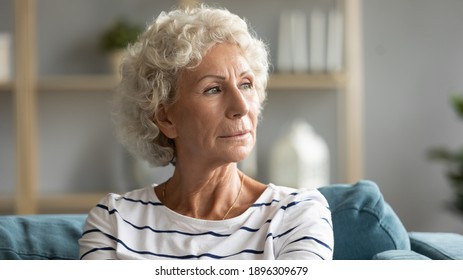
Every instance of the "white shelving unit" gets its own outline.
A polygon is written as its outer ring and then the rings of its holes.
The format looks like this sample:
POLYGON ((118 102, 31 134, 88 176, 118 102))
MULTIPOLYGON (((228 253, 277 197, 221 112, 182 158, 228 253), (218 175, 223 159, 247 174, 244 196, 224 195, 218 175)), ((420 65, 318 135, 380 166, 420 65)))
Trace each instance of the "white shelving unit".
MULTIPOLYGON (((0 83, 0 91, 13 93, 15 102, 16 134, 16 184, 14 197, 0 197, 0 212, 13 212, 17 214, 28 214, 50 212, 84 212, 91 208, 104 194, 96 193, 60 195, 42 195, 38 190, 38 178, 37 123, 36 119, 37 109, 37 100, 40 96, 40 91, 73 91, 77 92, 92 91, 110 91, 114 88, 115 80, 113 76, 57 76, 38 79, 36 71, 37 67, 36 46, 36 5, 40 5, 40 1, 32 0, 14 0, 15 36, 15 77, 12 81, 0 83)), ((315 74, 277 74, 271 75, 269 83, 269 90, 294 90, 333 89, 339 92, 338 114, 341 139, 339 146, 342 169, 341 180, 348 182, 352 182, 361 178, 363 173, 362 136, 362 72, 361 49, 361 0, 344 0, 342 5, 345 9, 345 71, 341 73, 315 74)), ((187 6, 197 1, 186 1, 179 1, 187 6)))

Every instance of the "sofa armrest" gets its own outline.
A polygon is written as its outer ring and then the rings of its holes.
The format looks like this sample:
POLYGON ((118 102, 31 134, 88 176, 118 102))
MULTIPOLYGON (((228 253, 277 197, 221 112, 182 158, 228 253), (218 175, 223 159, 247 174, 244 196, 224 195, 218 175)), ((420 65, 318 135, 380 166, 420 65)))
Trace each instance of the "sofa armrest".
POLYGON ((445 233, 423 232, 410 232, 409 234, 411 245, 411 249, 416 252, 423 255, 435 260, 463 260, 463 235, 458 234, 454 233, 445 233))
POLYGON ((409 250, 389 250, 377 254, 373 256, 373 260, 429 260, 431 259, 427 257, 416 252, 409 250))
POLYGON ((78 259, 79 255, 79 249, 78 240, 81 236, 86 217, 86 215, 79 215, 64 214, 60 215, 0 216, 0 259, 29 259, 78 259))

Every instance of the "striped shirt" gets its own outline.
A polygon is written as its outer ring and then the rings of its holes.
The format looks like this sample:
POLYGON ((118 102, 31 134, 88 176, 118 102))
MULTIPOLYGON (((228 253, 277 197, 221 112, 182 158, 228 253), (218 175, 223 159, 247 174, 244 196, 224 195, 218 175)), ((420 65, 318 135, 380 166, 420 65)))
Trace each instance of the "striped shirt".
POLYGON ((92 209, 88 216, 80 242, 80 259, 251 259, 332 259, 334 241, 330 210, 324 196, 317 189, 295 189, 269 184, 258 200, 241 215, 230 219, 217 221, 196 219, 176 213, 162 204, 154 192, 153 186, 135 190, 122 195, 109 194, 92 209))

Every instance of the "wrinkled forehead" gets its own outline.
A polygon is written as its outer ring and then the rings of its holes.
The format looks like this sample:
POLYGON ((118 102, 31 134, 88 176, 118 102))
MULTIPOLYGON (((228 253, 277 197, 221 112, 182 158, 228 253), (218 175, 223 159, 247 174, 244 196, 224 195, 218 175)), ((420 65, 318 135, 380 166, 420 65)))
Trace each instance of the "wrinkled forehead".
POLYGON ((180 80, 187 78, 192 79, 199 79, 206 75, 212 75, 226 77, 233 75, 240 75, 245 72, 252 74, 251 68, 241 49, 238 45, 226 43, 219 43, 210 48, 205 54, 199 64, 194 67, 187 67, 181 71, 180 80))

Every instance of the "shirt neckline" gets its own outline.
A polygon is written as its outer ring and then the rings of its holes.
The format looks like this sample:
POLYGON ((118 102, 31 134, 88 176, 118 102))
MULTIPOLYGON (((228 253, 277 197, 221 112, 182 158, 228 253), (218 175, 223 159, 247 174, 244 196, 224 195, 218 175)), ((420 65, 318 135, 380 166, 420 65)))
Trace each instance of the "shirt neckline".
MULTIPOLYGON (((154 190, 157 184, 155 184, 147 188, 149 188, 151 200, 161 204, 160 210, 164 212, 168 216, 176 220, 183 221, 191 224, 206 225, 209 227, 222 227, 225 225, 231 225, 235 224, 239 221, 244 220, 250 216, 252 212, 256 210, 256 207, 250 207, 244 212, 238 216, 231 218, 223 220, 209 220, 190 217, 176 212, 164 205, 160 200, 154 190)), ((253 204, 262 203, 270 194, 274 188, 273 184, 267 184, 266 188, 253 204)))

